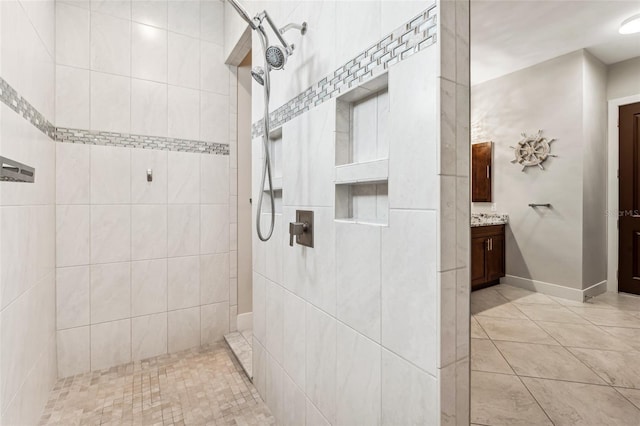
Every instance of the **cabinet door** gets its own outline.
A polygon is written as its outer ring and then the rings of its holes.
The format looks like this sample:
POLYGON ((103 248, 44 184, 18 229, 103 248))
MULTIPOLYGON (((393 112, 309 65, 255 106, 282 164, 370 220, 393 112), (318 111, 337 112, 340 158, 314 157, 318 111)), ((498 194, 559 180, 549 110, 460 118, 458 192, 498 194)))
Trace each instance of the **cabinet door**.
POLYGON ((490 237, 491 241, 489 245, 490 249, 487 253, 487 262, 486 266, 487 270, 487 281, 493 281, 505 276, 505 242, 503 234, 498 234, 490 237))
POLYGON ((477 285, 485 284, 486 280, 485 273, 487 238, 483 237, 478 237, 476 238, 472 238, 471 243, 471 284, 472 288, 477 285))
POLYGON ((473 144, 471 149, 472 173, 471 179, 472 193, 472 202, 492 202, 492 182, 491 177, 492 169, 492 142, 481 143, 473 144))

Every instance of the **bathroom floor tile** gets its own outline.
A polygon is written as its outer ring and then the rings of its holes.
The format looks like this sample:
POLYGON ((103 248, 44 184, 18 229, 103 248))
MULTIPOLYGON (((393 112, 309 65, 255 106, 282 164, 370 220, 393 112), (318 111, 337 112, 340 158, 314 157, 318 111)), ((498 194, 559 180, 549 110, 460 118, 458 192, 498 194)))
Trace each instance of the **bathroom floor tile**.
POLYGON ((471 422, 484 425, 501 426, 533 426, 552 425, 544 412, 517 376, 480 372, 471 372, 471 390, 472 394, 471 405, 471 422))
POLYGON ((588 384, 529 378, 522 378, 523 382, 537 400, 556 426, 637 426, 640 422, 640 411, 612 387, 588 384))
POLYGON ((543 294, 530 291, 502 284, 494 287, 496 291, 511 302, 518 304, 533 304, 556 305, 558 304, 549 297, 543 294))
POLYGON ((481 326, 492 340, 500 340, 543 344, 558 345, 558 342, 552 338, 549 334, 530 320, 482 317, 478 316, 477 319, 481 326))
POLYGON ((498 373, 509 374, 513 375, 514 372, 498 350, 492 341, 487 339, 471 339, 471 371, 478 371, 498 373))
POLYGON ((598 300, 600 299, 594 298, 590 299, 584 302, 582 302, 560 298, 560 297, 549 296, 549 298, 553 300, 559 304, 563 306, 570 307, 589 307, 607 309, 614 309, 613 306, 607 304, 603 301, 598 300))
POLYGON ((640 408, 640 390, 636 389, 620 388, 616 388, 616 390, 624 396, 633 404, 638 408, 640 408))
POLYGON ((527 318, 516 306, 512 304, 505 298, 496 291, 492 289, 484 289, 474 293, 471 302, 471 311, 472 315, 477 315, 501 318, 519 318, 523 319, 527 318))
POLYGON ((274 425, 275 421, 270 412, 226 345, 218 344, 200 348, 161 356, 100 371, 96 371, 59 380, 52 391, 40 423, 44 425, 105 424, 121 425, 182 424, 203 425, 207 424, 224 425, 274 425))
POLYGON ((524 313, 529 319, 536 321, 546 321, 583 324, 589 324, 589 322, 567 308, 559 305, 529 304, 525 305, 518 305, 518 309, 524 313))
POLYGON ((538 345, 523 343, 496 341, 496 346, 518 376, 523 376, 600 384, 606 384, 603 380, 566 349, 560 346, 538 345))
POLYGON ((603 349, 626 351, 631 351, 633 348, 620 339, 609 334, 599 327, 589 324, 570 324, 554 322, 546 322, 540 321, 536 323, 551 335, 562 345, 568 347, 603 349))
POLYGON ((606 326, 614 326, 636 328, 640 328, 640 318, 636 317, 630 313, 616 309, 605 309, 586 307, 571 307, 569 309, 595 325, 606 326))
POLYGON ((593 299, 603 303, 611 306, 618 309, 626 311, 631 311, 640 312, 640 297, 638 296, 617 293, 609 293, 607 292, 593 299))
POLYGON ((471 316, 471 321, 470 328, 471 338, 485 339, 489 338, 477 321, 474 316, 471 316))
MULTIPOLYGON (((640 351, 640 329, 634 328, 610 327, 603 326, 602 329, 609 334, 623 341, 630 346, 632 346, 635 350, 640 351)), ((613 349, 611 348, 605 348, 608 349, 613 349)))
POLYGON ((502 285, 485 289, 481 294, 471 293, 471 304, 476 313, 471 322, 472 339, 471 350, 472 390, 471 398, 472 422, 481 425, 553 424, 557 426, 640 425, 640 342, 640 311, 636 310, 639 297, 607 293, 582 303, 538 294, 502 285), (535 405, 546 415, 542 419, 522 412, 536 413, 535 405), (525 393, 518 383, 524 383, 525 393), (504 369, 505 361, 511 372, 504 369))
POLYGON ((569 348, 570 351, 592 369, 609 384, 613 386, 640 389, 640 365, 638 361, 640 358, 640 352, 619 352, 593 349, 573 348, 569 348))

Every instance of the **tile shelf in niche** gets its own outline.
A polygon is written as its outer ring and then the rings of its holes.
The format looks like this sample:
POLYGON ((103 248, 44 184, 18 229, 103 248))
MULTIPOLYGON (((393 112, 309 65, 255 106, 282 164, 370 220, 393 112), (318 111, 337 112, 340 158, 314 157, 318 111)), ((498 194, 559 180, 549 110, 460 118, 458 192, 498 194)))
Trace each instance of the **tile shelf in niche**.
POLYGON ((389 146, 387 126, 389 113, 388 75, 386 73, 338 97, 336 103, 335 163, 337 167, 351 164, 364 163, 388 158, 389 152, 389 146))
POLYGON ((338 166, 335 167, 335 183, 338 184, 352 183, 371 182, 386 182, 388 179, 388 159, 381 159, 364 162, 347 164, 338 166))
POLYGON ((385 226, 388 225, 388 213, 389 209, 388 200, 388 185, 386 180, 355 183, 336 184, 335 191, 335 220, 340 221, 354 223, 385 226))

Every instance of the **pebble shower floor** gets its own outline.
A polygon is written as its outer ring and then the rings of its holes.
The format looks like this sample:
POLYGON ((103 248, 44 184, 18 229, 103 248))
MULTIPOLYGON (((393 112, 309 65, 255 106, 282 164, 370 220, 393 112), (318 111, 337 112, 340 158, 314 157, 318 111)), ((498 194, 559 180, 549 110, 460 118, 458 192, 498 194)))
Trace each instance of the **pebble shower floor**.
POLYGON ((274 425, 275 421, 270 412, 226 345, 217 344, 140 361, 108 369, 79 375, 59 380, 52 391, 41 420, 40 425, 274 425))

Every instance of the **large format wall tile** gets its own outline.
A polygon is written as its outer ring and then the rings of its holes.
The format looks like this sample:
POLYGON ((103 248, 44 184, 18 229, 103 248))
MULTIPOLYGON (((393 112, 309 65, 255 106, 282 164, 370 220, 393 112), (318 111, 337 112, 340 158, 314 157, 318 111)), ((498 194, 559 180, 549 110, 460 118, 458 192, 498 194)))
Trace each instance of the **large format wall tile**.
POLYGON ((168 208, 168 256, 178 256, 195 255, 199 253, 200 237, 200 205, 170 205, 168 208))
POLYGON ((63 330, 57 332, 57 349, 58 365, 57 369, 58 377, 66 377, 87 372, 91 370, 90 363, 90 326, 79 327, 63 330))
POLYGON ((336 360, 337 324, 336 320, 311 305, 307 303, 306 310, 306 394, 328 420, 335 424, 336 414, 336 360))
POLYGON ((380 294, 381 290, 380 277, 381 227, 343 223, 336 223, 336 262, 337 298, 337 317, 351 327, 375 341, 380 343, 380 325, 381 321, 380 308, 380 294))
POLYGON ((167 210, 166 205, 133 205, 131 208, 131 253, 132 260, 152 259, 163 258, 167 256, 167 210))
POLYGON ((167 31, 150 26, 137 23, 132 23, 132 40, 131 53, 132 51, 131 75, 136 78, 161 82, 167 82, 167 31))
POLYGON ((131 278, 130 263, 126 262, 123 263, 116 263, 97 265, 91 266, 91 323, 93 324, 127 318, 130 317, 131 278))
POLYGON ((57 65, 56 70, 56 124, 61 127, 78 128, 91 128, 90 81, 90 71, 85 69, 80 69, 57 65))
POLYGON ((131 79, 127 77, 105 73, 91 71, 91 130, 129 133, 131 128, 131 79))
POLYGON ((131 152, 129 149, 115 149, 105 146, 91 146, 91 200, 92 204, 129 204, 131 201, 131 152))
POLYGON ((84 205, 59 205, 56 210, 56 219, 57 223, 56 230, 56 258, 58 267, 80 265, 86 265, 90 263, 90 235, 91 231, 90 212, 90 206, 84 205))
POLYGON ((165 84, 155 82, 136 79, 131 79, 131 133, 138 134, 162 136, 167 136, 167 113, 168 109, 167 92, 167 88, 165 84))
POLYGON ((198 346, 200 343, 200 307, 185 309, 168 312, 168 346, 169 352, 174 352, 198 346))
POLYGON ((78 266, 80 267, 58 268, 57 272, 56 283, 57 302, 56 306, 57 318, 57 329, 61 330, 90 324, 90 266, 78 266))
MULTIPOLYGON (((91 13, 91 66, 93 70, 127 76, 130 75, 131 59, 131 22, 127 20, 117 18, 100 13, 91 13)), ((101 2, 107 4, 116 2, 101 2)))
POLYGON ((126 363, 131 360, 131 319, 124 319, 124 320, 108 322, 94 325, 91 326, 91 369, 98 370, 126 363))
POLYGON ((167 352, 167 313, 164 312, 156 314, 132 318, 131 325, 132 360, 139 360, 163 354, 167 352))
POLYGON ((429 211, 412 211, 390 210, 390 227, 383 230, 382 243, 382 344, 386 347, 434 375, 438 349, 436 308, 437 304, 436 257, 436 213, 429 211), (422 331, 416 333, 417 328, 422 331))
POLYGON ((137 316, 155 313, 163 312, 167 310, 167 259, 155 259, 157 260, 134 261, 131 265, 131 312, 132 316, 137 316))
POLYGON ((187 257, 168 258, 168 309, 171 310, 199 306, 200 302, 199 292, 200 286, 200 279, 199 256, 190 256, 187 257))
POLYGON ((337 403, 336 418, 337 424, 361 424, 376 425, 381 423, 381 411, 380 407, 381 393, 381 347, 377 344, 347 326, 339 324, 337 330, 337 344, 336 399, 337 403))
POLYGON ((56 4, 56 63, 66 65, 88 69, 90 62, 90 14, 88 10, 65 3, 61 2, 56 4))
POLYGON ((129 205, 95 205, 91 207, 91 263, 101 263, 129 261, 131 256, 131 210, 129 205))

